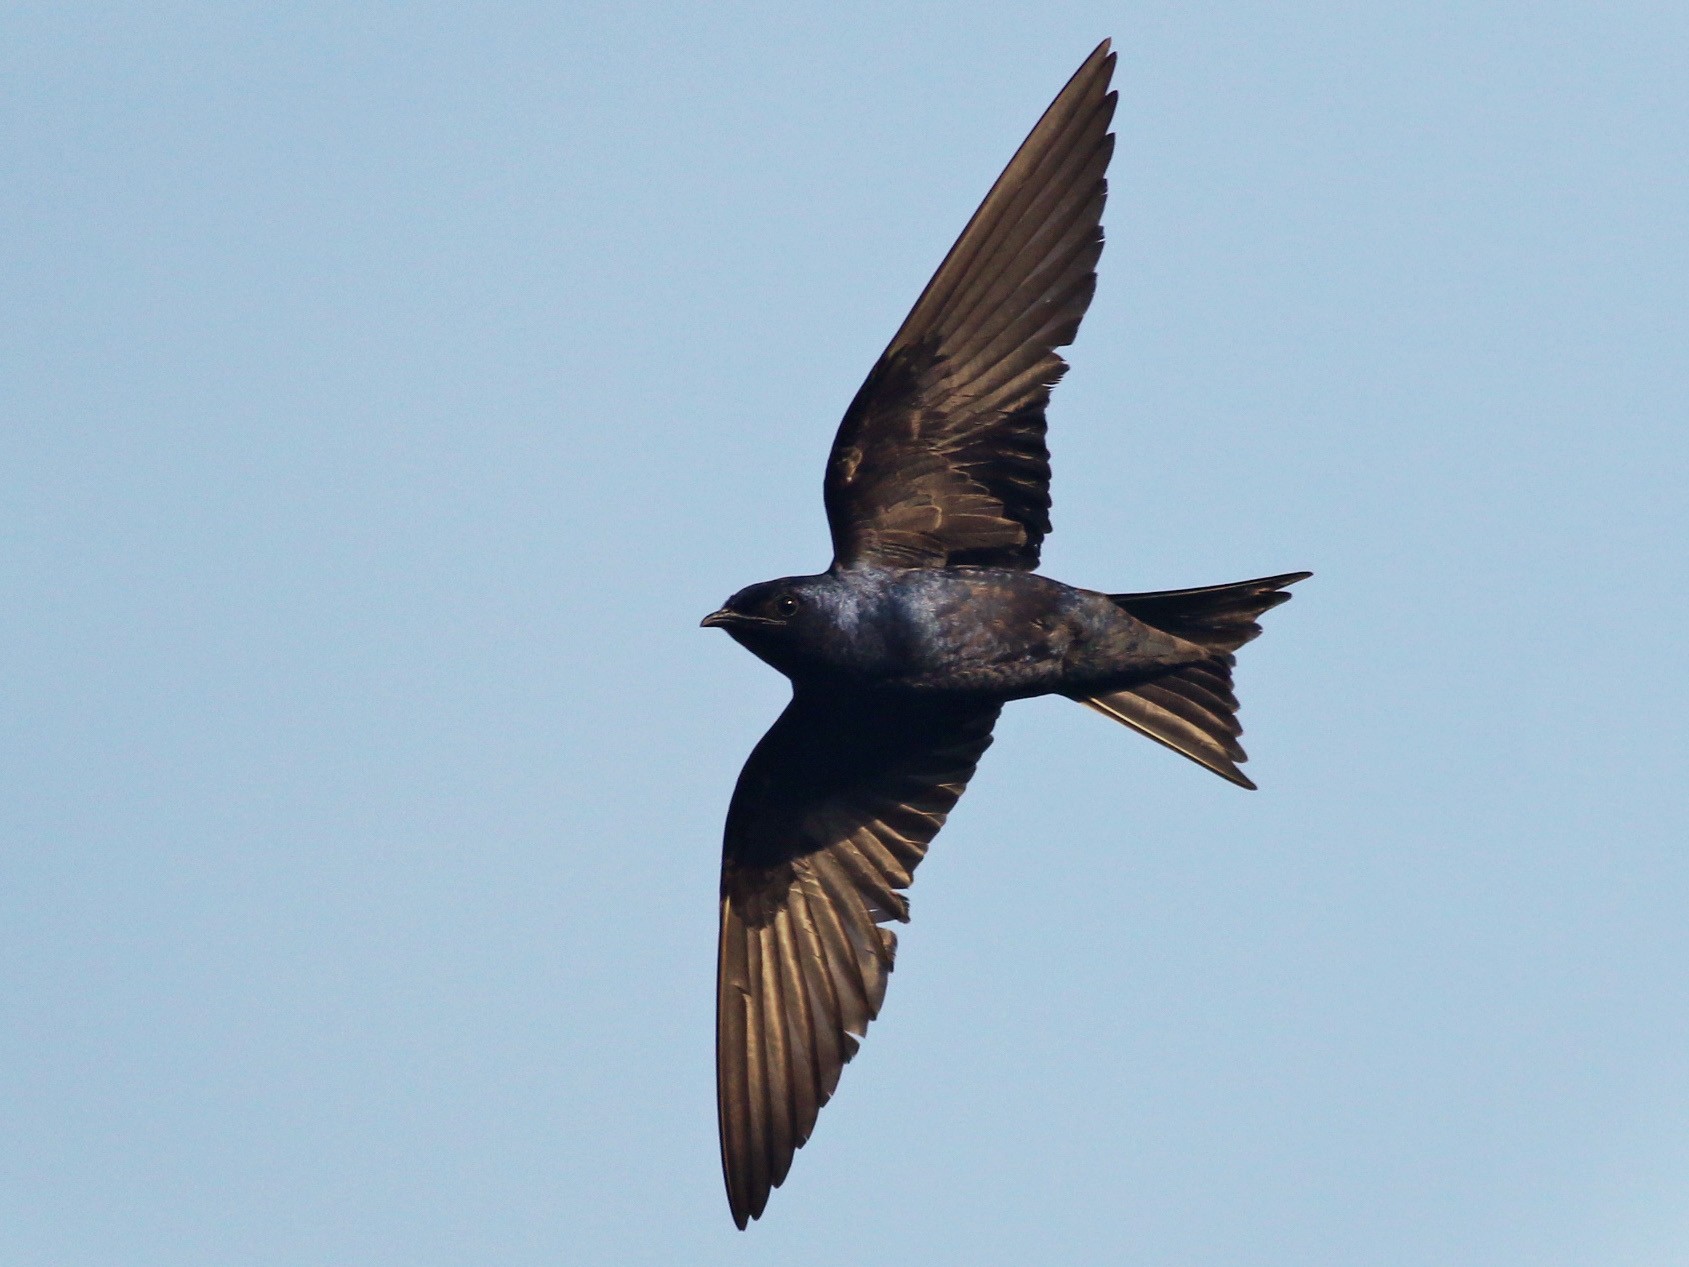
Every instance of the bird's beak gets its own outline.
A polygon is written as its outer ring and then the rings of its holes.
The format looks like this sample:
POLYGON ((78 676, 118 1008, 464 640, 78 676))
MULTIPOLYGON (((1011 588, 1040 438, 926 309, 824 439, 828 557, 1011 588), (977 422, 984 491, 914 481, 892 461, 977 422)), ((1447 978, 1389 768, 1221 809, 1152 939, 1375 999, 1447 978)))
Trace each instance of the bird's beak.
POLYGON ((700 623, 700 627, 708 628, 725 627, 731 624, 735 618, 735 614, 725 607, 705 616, 700 623))

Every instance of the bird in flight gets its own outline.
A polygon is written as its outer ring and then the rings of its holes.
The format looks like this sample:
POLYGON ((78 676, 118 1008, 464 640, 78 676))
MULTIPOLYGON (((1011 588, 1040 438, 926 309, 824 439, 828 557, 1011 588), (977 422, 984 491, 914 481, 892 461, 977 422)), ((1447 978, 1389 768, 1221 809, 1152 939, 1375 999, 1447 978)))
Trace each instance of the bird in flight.
POLYGON ((1116 95, 1108 89, 1115 59, 1106 40, 1086 60, 1044 114, 979 207, 846 410, 826 466, 823 495, 835 556, 826 572, 749 585, 704 619, 792 680, 793 699, 748 757, 728 807, 721 868, 717 1012, 717 1086, 721 1159, 732 1216, 741 1229, 764 1212, 883 1001, 897 940, 885 923, 909 918, 904 889, 988 745, 1000 708, 1010 700, 1056 693, 1085 704, 1247 789, 1231 676, 1235 651, 1261 631, 1256 621, 1307 571, 1190 590, 1119 594, 1077 589, 1034 573, 1051 522, 1045 412, 1052 388, 1068 368, 1056 349, 1071 343, 1094 292, 1116 95))

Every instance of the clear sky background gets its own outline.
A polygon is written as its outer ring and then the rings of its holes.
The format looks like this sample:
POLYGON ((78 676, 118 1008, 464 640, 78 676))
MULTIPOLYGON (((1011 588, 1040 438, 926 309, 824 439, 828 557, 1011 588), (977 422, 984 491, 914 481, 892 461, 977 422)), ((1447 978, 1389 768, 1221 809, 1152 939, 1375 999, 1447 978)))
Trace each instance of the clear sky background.
POLYGON ((12 1267, 574 1264, 1680 1265, 1689 1261, 1689 669, 1689 10, 1679 3, 622 5, 8 5, 0 20, 0 1260, 12 1267), (1314 569, 1239 666, 1253 795, 1065 701, 1017 704, 921 873, 885 1012, 761 1225, 734 1231, 718 1178, 711 1059, 719 824, 740 762, 784 702, 784 682, 698 619, 743 583, 826 565, 821 465, 842 408, 978 199, 1066 77, 1103 35, 1118 41, 1120 105, 1100 290, 1052 409, 1055 519, 1045 570, 1097 589, 1150 589, 1314 569))

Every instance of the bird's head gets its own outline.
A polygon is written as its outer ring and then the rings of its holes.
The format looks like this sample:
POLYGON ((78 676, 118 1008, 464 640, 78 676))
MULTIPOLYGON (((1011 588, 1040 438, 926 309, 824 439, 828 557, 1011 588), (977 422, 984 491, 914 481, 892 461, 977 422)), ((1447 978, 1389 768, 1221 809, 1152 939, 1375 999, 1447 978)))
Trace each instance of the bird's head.
POLYGON ((827 624, 823 609, 827 606, 821 577, 789 577, 751 585, 734 594, 723 607, 703 618, 700 626, 724 629, 737 641, 778 668, 795 655, 807 631, 827 624))

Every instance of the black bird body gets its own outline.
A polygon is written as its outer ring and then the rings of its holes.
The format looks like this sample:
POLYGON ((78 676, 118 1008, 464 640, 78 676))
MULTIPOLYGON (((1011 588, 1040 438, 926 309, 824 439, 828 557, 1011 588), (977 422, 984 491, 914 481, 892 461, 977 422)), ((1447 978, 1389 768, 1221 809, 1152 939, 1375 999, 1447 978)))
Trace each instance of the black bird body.
POLYGON ((838 429, 822 489, 835 555, 826 572, 750 585, 706 618, 792 680, 793 699, 748 758, 728 807, 721 871, 717 1007, 717 1082, 722 1163, 732 1212, 739 1227, 761 1214, 882 1003, 897 941, 886 923, 908 919, 904 888, 991 741, 993 723, 1005 702, 1050 693, 1075 698, 1245 788, 1232 676, 1235 650, 1261 631, 1256 622, 1304 572, 1191 590, 1112 595, 1068 586, 1034 573, 1051 520, 1045 406, 1067 366, 1056 350, 1072 341, 1094 290, 1115 96, 1107 87, 1115 59, 1104 42, 1080 68, 1005 169, 851 402, 838 429))
POLYGON ((923 569, 863 567, 762 583, 737 593, 711 622, 725 625, 738 642, 797 682, 827 683, 841 689, 980 696, 1002 701, 1055 693, 1087 697, 1154 671, 1207 660, 1209 651, 1137 620, 1107 595, 1072 587, 1034 573, 996 568, 923 569), (732 620, 733 612, 755 617, 781 600, 798 604, 784 620, 772 609, 763 620, 732 620))

